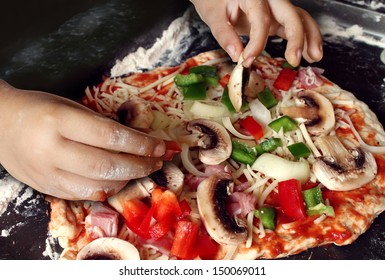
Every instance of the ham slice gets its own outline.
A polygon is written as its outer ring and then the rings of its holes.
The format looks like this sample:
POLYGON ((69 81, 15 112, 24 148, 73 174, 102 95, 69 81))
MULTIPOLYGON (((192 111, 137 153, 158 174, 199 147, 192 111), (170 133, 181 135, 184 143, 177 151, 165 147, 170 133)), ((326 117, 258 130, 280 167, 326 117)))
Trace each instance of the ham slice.
POLYGON ((94 202, 92 205, 91 210, 89 214, 85 219, 85 224, 86 230, 88 235, 93 238, 108 237, 116 237, 118 229, 118 220, 119 214, 115 211, 101 202, 94 202))

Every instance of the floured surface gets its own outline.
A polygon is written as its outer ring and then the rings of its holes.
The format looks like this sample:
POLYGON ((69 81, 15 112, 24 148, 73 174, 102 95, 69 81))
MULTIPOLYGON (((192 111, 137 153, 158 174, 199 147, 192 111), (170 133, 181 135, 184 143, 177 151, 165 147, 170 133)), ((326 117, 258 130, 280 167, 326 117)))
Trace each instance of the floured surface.
MULTIPOLYGON (((385 67, 378 65, 378 60, 381 49, 374 46, 368 46, 363 42, 357 42, 351 39, 341 37, 338 41, 336 36, 326 36, 324 45, 325 55, 323 61, 317 65, 327 70, 328 77, 353 92, 367 102, 384 123, 385 117, 382 117, 385 111, 385 83, 384 79, 385 67)), ((1 250, 0 259, 12 259, 21 258, 34 259, 49 258, 54 259, 56 255, 55 246, 55 241, 47 235, 45 226, 47 222, 47 207, 41 196, 34 194, 30 199, 36 202, 36 196, 39 204, 35 204, 35 215, 20 214, 25 210, 21 208, 15 209, 12 204, 0 217, 0 246, 1 250)), ((294 257, 300 259, 307 259, 311 258, 320 259, 362 259, 384 259, 385 251, 385 235, 383 228, 385 218, 382 214, 364 236, 351 245, 341 248, 330 246, 294 257)), ((191 38, 187 37, 186 46, 176 53, 170 52, 176 64, 184 58, 178 58, 177 54, 181 55, 181 50, 186 51, 182 55, 192 55, 204 50, 213 48, 216 44, 205 25, 194 20, 190 23, 195 27, 190 30, 191 38)), ((268 52, 278 56, 282 56, 285 43, 281 41, 274 43, 268 42, 268 52)), ((49 71, 62 73, 61 69, 63 61, 63 57, 48 56, 49 59, 56 63, 57 69, 49 69, 49 71)), ((114 36, 128 36, 119 30, 114 36)), ((39 65, 40 61, 31 61, 31 66, 39 65)), ((116 17, 116 26, 120 26, 121 19, 116 17)), ((156 61, 151 61, 144 69, 152 65, 156 61)), ((57 88, 62 88, 64 84, 60 82, 57 88)), ((71 78, 65 85, 71 84, 71 78)), ((80 56, 85 52, 79 50, 80 56)), ((167 55, 163 61, 167 63, 167 55)), ((46 60, 46 55, 41 58, 46 60)), ((322 13, 322 9, 316 12, 322 13)), ((73 41, 67 44, 75 44, 73 41)), ((73 36, 71 40, 76 41, 73 36)))

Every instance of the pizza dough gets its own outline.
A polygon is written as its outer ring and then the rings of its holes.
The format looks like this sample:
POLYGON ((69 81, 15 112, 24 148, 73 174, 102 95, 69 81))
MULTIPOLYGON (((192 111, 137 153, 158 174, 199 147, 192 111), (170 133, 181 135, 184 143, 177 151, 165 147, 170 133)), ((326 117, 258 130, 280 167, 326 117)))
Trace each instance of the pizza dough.
POLYGON ((130 242, 138 251, 141 259, 237 259, 280 258, 302 252, 310 248, 327 244, 346 245, 353 242, 368 229, 373 221, 385 208, 385 133, 381 124, 367 105, 323 76, 323 70, 315 67, 302 67, 294 69, 281 58, 274 58, 265 53, 257 58, 250 69, 244 69, 240 80, 242 92, 239 111, 233 110, 227 90, 231 74, 235 66, 222 50, 214 50, 196 55, 179 66, 157 68, 144 73, 135 73, 125 76, 105 79, 102 83, 86 90, 82 103, 98 112, 159 137, 174 145, 170 150, 173 157, 165 163, 162 174, 154 174, 146 178, 130 182, 121 192, 104 202, 71 202, 49 197, 52 211, 49 228, 64 249, 62 259, 74 259, 82 248, 98 238, 118 238, 130 242), (131 206, 143 209, 141 221, 147 216, 148 224, 138 223, 132 215, 131 206), (174 206, 166 210, 158 210, 161 199, 174 206), (168 222, 160 213, 172 213, 176 219, 168 222), (127 117, 135 108, 146 113, 127 117), (184 237, 186 241, 182 250, 178 242, 184 237), (199 249, 203 243, 209 253, 205 254, 199 249))

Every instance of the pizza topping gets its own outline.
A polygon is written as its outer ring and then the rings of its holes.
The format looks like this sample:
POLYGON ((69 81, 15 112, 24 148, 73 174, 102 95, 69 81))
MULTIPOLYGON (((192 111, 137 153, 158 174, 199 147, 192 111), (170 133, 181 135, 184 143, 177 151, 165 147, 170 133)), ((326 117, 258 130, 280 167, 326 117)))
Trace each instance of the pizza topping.
POLYGON ((325 70, 316 67, 312 67, 308 66, 308 67, 300 69, 298 72, 298 78, 301 83, 304 87, 306 89, 311 89, 322 86, 324 82, 320 76, 324 71, 325 70))
POLYGON ((281 90, 288 91, 293 83, 297 75, 297 71, 289 68, 283 68, 280 72, 278 76, 273 85, 275 89, 281 90))
POLYGON ((224 127, 216 122, 205 119, 196 119, 188 123, 187 128, 192 134, 196 136, 193 146, 199 146, 199 159, 204 163, 210 165, 215 165, 220 163, 224 161, 230 157, 232 148, 230 136, 224 127))
POLYGON ((238 140, 233 140, 232 143, 232 149, 231 158, 238 162, 251 165, 253 164, 257 157, 257 151, 255 147, 250 146, 245 143, 238 140))
POLYGON ((360 187, 373 180, 377 173, 377 165, 374 156, 369 152, 367 152, 356 146, 348 150, 336 136, 325 136, 317 139, 316 143, 321 150, 323 155, 317 159, 313 166, 313 171, 318 180, 326 187, 331 190, 340 191, 349 191, 360 187))
POLYGON ((242 128, 246 129, 254 138, 256 140, 257 140, 261 139, 264 135, 263 127, 251 116, 246 116, 248 117, 239 120, 239 122, 242 128))
POLYGON ((228 84, 228 91, 229 97, 234 108, 236 112, 240 112, 242 105, 242 94, 243 84, 242 86, 243 78, 243 72, 244 68, 242 64, 243 64, 243 55, 241 54, 238 61, 237 65, 234 68, 230 76, 228 84))
POLYGON ((79 260, 140 260, 140 256, 138 251, 134 245, 127 241, 118 238, 110 237, 106 237, 100 238, 94 240, 81 249, 77 255, 76 259, 79 260))
POLYGON ((310 149, 306 146, 306 144, 302 142, 297 142, 299 143, 295 143, 288 146, 287 147, 290 152, 294 157, 296 159, 309 157, 311 153, 310 149))
POLYGON ((318 186, 302 191, 303 198, 306 206, 306 212, 308 216, 317 215, 321 215, 330 216, 334 217, 335 213, 333 207, 329 205, 325 205, 325 203, 323 199, 322 192, 320 186, 318 186))
POLYGON ((260 102, 268 109, 272 108, 273 107, 279 103, 269 88, 265 88, 265 89, 257 94, 257 97, 260 102))
POLYGON ((118 108, 117 113, 118 118, 119 122, 129 127, 136 128, 149 128, 154 120, 154 116, 153 112, 149 103, 143 100, 138 98, 139 99, 131 99, 125 102, 118 108))
POLYGON ((264 126, 267 126, 272 120, 271 112, 269 110, 259 99, 254 99, 248 103, 249 107, 250 110, 253 117, 256 121, 260 123, 264 126))
POLYGON ((85 221, 85 226, 87 234, 93 238, 106 237, 116 237, 118 229, 118 213, 107 206, 100 202, 96 202, 92 204, 90 214, 86 216, 85 221))
POLYGON ((307 217, 304 203, 301 190, 301 184, 299 180, 293 179, 288 179, 290 180, 279 181, 278 184, 279 203, 282 210, 287 216, 295 220, 302 220, 307 217))
POLYGON ((230 193, 232 192, 233 184, 230 177, 225 174, 217 174, 209 177, 199 184, 197 192, 197 200, 199 212, 210 236, 216 241, 221 244, 240 244, 246 241, 247 237, 247 230, 244 226, 240 226, 233 216, 232 218, 227 211, 225 203, 230 193))
POLYGON ((259 93, 263 91, 265 87, 265 83, 264 80, 256 71, 252 70, 251 70, 249 74, 249 77, 244 89, 244 94, 248 97, 252 98, 256 98, 257 97, 259 93))
POLYGON ((122 214, 125 201, 133 199, 138 199, 140 200, 146 197, 148 197, 153 190, 157 186, 150 178, 146 177, 140 179, 134 180, 129 182, 121 191, 114 195, 109 197, 107 200, 109 204, 117 211, 122 214))
POLYGON ((254 215, 258 218, 262 224, 264 228, 272 230, 274 230, 276 225, 276 217, 275 208, 273 207, 268 206, 264 206, 254 211, 254 215))
POLYGON ((283 116, 278 118, 269 123, 268 126, 276 132, 278 133, 282 128, 283 132, 288 132, 296 129, 298 124, 295 120, 290 117, 286 115, 283 116))
POLYGON ((286 180, 294 178, 298 180, 302 183, 306 183, 310 177, 310 164, 306 161, 292 161, 270 153, 264 153, 256 159, 251 168, 264 174, 269 177, 274 178, 278 180, 286 180), (279 172, 276 171, 279 170, 279 172))
POLYGON ((151 174, 149 177, 152 178, 157 185, 165 187, 177 195, 177 196, 182 192, 184 180, 184 175, 183 173, 174 163, 170 162, 164 162, 162 169, 159 170, 151 174))
POLYGON ((335 124, 335 120, 334 109, 332 103, 326 97, 319 93, 312 91, 305 91, 298 94, 297 102, 298 106, 284 107, 281 108, 282 113, 298 120, 303 120, 306 126, 309 133, 313 135, 327 134, 333 129, 335 124))

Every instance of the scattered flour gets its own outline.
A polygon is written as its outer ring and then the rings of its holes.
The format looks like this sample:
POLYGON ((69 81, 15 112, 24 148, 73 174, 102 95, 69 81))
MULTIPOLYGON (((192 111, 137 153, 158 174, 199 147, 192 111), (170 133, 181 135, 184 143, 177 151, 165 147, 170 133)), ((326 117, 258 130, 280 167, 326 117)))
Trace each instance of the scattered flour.
POLYGON ((364 28, 357 24, 347 27, 345 27, 337 23, 337 21, 335 18, 328 16, 322 16, 319 21, 319 24, 322 34, 328 38, 325 38, 329 40, 334 39, 338 40, 338 38, 349 39, 356 41, 362 42, 370 45, 385 49, 385 37, 381 38, 376 38, 364 32, 364 28))
POLYGON ((365 7, 369 8, 373 10, 377 10, 383 8, 385 8, 385 4, 382 0, 382 3, 380 0, 376 1, 376 0, 368 2, 369 1, 357 0, 359 1, 354 0, 350 0, 352 3, 365 7))
POLYGON ((181 63, 181 60, 184 54, 188 52, 192 44, 199 34, 201 41, 199 42, 200 46, 204 46, 208 42, 205 42, 205 37, 201 34, 211 34, 209 28, 201 20, 197 20, 197 15, 194 9, 190 8, 180 17, 175 19, 156 41, 151 47, 147 49, 140 47, 135 51, 127 54, 122 60, 117 60, 110 72, 112 77, 122 76, 131 72, 136 72, 156 67, 165 64, 169 65, 181 63))
MULTIPOLYGON (((166 50, 170 50, 173 49, 177 51, 180 46, 179 43, 183 37, 188 36, 189 32, 189 18, 191 15, 191 10, 187 10, 183 16, 178 18, 173 21, 170 25, 156 41, 150 49, 144 49, 143 47, 139 47, 135 52, 129 54, 122 60, 118 60, 115 65, 111 70, 111 77, 121 76, 128 73, 137 71, 139 69, 152 68, 154 64, 160 61, 166 50)), ((178 50, 181 52, 184 50, 178 50)))
POLYGON ((12 177, 8 175, 7 175, 2 179, 0 181, 1 181, 0 186, 0 216, 6 211, 8 206, 10 202, 17 198, 17 203, 21 203, 23 199, 25 200, 29 198, 32 193, 29 195, 25 193, 24 193, 22 197, 17 197, 18 195, 24 187, 25 185, 21 183, 12 177))

